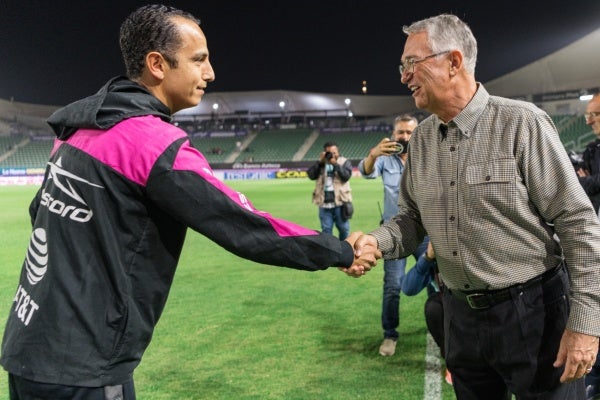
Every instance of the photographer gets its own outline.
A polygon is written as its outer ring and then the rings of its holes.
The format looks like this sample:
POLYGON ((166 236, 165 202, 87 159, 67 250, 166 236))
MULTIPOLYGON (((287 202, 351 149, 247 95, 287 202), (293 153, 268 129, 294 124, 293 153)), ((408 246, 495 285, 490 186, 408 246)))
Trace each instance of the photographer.
POLYGON ((352 175, 352 166, 350 161, 340 155, 336 142, 328 142, 324 144, 324 150, 320 155, 319 160, 307 170, 307 174, 310 179, 317 181, 313 193, 313 203, 319 207, 319 216, 322 232, 332 234, 334 223, 338 230, 340 240, 344 240, 348 235, 350 231, 350 227, 349 220, 352 214, 352 199, 349 181, 352 175))
MULTIPOLYGON (((408 156, 408 147, 413 131, 418 126, 418 120, 411 115, 406 114, 395 117, 393 129, 390 137, 383 138, 376 146, 371 149, 366 157, 359 162, 358 169, 362 176, 367 179, 374 179, 381 175, 384 191, 384 205, 381 223, 388 221, 398 213, 398 200, 400 181, 408 156)), ((395 354, 396 343, 398 339, 399 314, 400 310, 399 306, 402 283, 405 273, 407 258, 384 260, 383 294, 382 307, 382 316, 381 320, 383 332, 383 340, 379 348, 380 356, 391 356, 395 354)), ((425 250, 428 242, 428 237, 421 244, 412 254, 416 261, 425 250)))

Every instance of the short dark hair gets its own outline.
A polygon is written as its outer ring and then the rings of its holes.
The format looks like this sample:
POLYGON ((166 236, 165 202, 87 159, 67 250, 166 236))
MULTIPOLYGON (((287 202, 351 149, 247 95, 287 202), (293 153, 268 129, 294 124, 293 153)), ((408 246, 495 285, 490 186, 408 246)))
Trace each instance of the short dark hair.
POLYGON ((337 143, 332 141, 328 142, 326 142, 323 146, 323 148, 324 150, 329 147, 335 146, 338 147, 337 143))
POLYGON ((119 42, 128 78, 135 79, 140 77, 144 68, 146 55, 152 51, 160 52, 172 68, 177 68, 177 60, 175 55, 181 44, 181 38, 177 24, 173 22, 173 17, 182 17, 190 20, 200 25, 200 20, 189 13, 176 8, 159 4, 153 4, 140 7, 128 16, 122 24, 120 28, 119 42))

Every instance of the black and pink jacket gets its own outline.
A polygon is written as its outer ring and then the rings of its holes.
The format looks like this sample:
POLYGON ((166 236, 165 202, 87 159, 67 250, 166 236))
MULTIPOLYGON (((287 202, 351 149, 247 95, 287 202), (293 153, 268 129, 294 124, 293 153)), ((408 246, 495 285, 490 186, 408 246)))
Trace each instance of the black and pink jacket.
MULTIPOLYGON (((130 378, 150 340, 167 298, 188 227, 200 233, 234 254, 255 262, 312 271, 334 266, 350 266, 353 260, 352 248, 348 243, 257 210, 243 194, 231 189, 215 177, 204 156, 190 144, 185 132, 171 124, 169 110, 141 86, 120 77, 110 81, 95 95, 69 105, 53 114, 48 121, 57 135, 43 183, 30 208, 33 230, 4 335, 0 362, 7 371, 33 381, 80 386, 102 386, 121 383, 130 378)), ((199 261, 206 256, 198 253, 199 261)))

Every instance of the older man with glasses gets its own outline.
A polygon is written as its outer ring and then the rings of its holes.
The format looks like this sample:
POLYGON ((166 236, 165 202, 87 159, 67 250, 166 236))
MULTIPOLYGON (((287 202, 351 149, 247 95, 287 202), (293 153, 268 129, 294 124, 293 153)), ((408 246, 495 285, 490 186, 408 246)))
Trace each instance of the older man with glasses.
POLYGON ((597 214, 600 208, 600 93, 596 93, 588 103, 584 115, 586 123, 593 131, 597 138, 587 145, 583 153, 583 167, 577 170, 580 182, 591 201, 597 214))
MULTIPOLYGON (((596 93, 588 103, 584 117, 587 125, 591 127, 597 138, 587 145, 583 153, 583 167, 577 170, 580 182, 586 193, 589 197, 599 217, 600 201, 600 93, 596 93)), ((587 400, 600 399, 600 358, 597 354, 596 361, 591 371, 585 378, 587 400)))
POLYGON ((407 162, 401 180, 397 215, 369 234, 361 236, 355 243, 356 254, 369 253, 368 246, 379 249, 386 260, 404 257, 415 249, 427 234, 430 238, 444 285, 443 297, 446 363, 452 375, 456 397, 460 400, 507 400, 514 394, 518 400, 585 399, 584 375, 591 372, 597 354, 600 329, 600 223, 576 175, 551 118, 542 110, 530 103, 490 95, 475 77, 477 42, 468 26, 455 15, 443 14, 403 27, 407 36, 400 69, 402 82, 411 90, 416 106, 432 113, 413 131, 407 162))

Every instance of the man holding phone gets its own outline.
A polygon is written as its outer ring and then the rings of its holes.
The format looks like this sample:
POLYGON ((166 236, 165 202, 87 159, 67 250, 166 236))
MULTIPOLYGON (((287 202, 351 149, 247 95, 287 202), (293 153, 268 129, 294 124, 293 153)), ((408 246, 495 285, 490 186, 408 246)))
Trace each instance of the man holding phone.
MULTIPOLYGON (((408 155, 408 146, 413 130, 418 126, 418 120, 413 116, 406 114, 395 117, 392 135, 381 140, 357 166, 363 178, 373 179, 381 175, 384 188, 384 202, 382 222, 389 220, 398 213, 398 199, 400 180, 408 155)), ((401 288, 406 266, 406 259, 384 260, 384 276, 382 314, 382 326, 384 333, 384 338, 378 352, 383 356, 394 356, 397 339, 399 335, 397 330, 399 323, 399 305, 401 288)), ((428 241, 427 237, 413 254, 416 260, 425 251, 428 241)))

